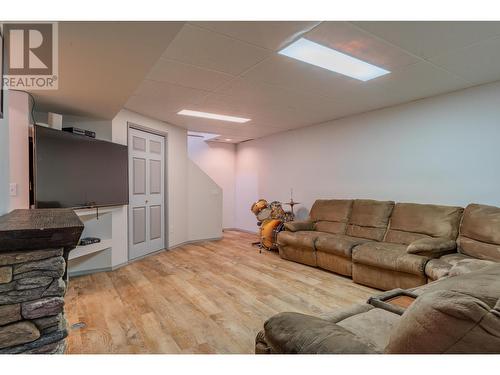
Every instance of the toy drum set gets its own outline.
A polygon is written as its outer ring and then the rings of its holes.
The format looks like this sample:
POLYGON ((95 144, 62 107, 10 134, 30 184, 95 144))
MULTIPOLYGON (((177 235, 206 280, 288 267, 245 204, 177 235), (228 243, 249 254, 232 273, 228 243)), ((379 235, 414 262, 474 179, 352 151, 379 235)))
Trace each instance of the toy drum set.
MULTIPOLYGON (((277 249, 277 239, 278 233, 284 229, 284 223, 290 221, 294 221, 294 216, 293 211, 286 211, 282 208, 282 204, 278 201, 274 201, 270 203, 263 199, 260 199, 251 206, 251 210, 256 216, 258 221, 260 242, 256 243, 260 248, 264 248, 268 250, 273 250, 277 249)), ((297 203, 293 202, 291 203, 295 204, 297 203)))

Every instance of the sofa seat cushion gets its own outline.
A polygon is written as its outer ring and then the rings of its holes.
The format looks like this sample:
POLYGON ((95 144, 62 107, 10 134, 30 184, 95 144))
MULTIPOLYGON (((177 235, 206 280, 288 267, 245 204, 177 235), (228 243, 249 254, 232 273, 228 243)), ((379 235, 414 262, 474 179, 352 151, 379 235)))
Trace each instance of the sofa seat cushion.
POLYGON ((341 326, 320 318, 292 312, 284 312, 276 315, 267 320, 264 325, 265 335, 265 339, 273 352, 288 354, 358 354, 377 353, 377 350, 372 345, 341 326))
POLYGON ((278 234, 277 241, 279 245, 285 246, 290 245, 296 247, 305 248, 309 248, 314 251, 314 242, 318 236, 318 232, 312 231, 303 231, 293 232, 283 231, 278 234))
POLYGON ((495 262, 486 260, 478 259, 459 253, 455 253, 453 254, 445 255, 438 259, 431 259, 426 265, 425 272, 428 277, 433 280, 437 280, 447 276, 455 276, 475 271, 495 263, 495 262))
POLYGON ((449 272, 452 267, 451 264, 441 259, 432 259, 428 261, 425 267, 425 273, 428 278, 432 280, 438 280, 444 277, 448 276, 449 272))
POLYGON ((432 259, 427 263, 425 268, 425 272, 428 277, 433 280, 438 280, 444 277, 448 276, 450 269, 460 261, 464 259, 468 259, 471 257, 458 253, 451 254, 445 255, 437 259, 432 259))
POLYGON ((390 338, 390 334, 393 328, 398 322, 401 316, 385 309, 373 308, 368 311, 353 315, 352 316, 338 322, 337 324, 351 332, 357 336, 362 338, 364 342, 369 342, 377 351, 382 352, 388 344, 390 338))
POLYGON ((345 235, 325 234, 319 235, 315 245, 317 250, 323 252, 333 254, 347 258, 351 259, 352 253, 352 249, 356 246, 363 243, 369 242, 370 240, 361 238, 353 237, 345 235))
POLYGON ((389 270, 408 273, 418 275, 424 275, 424 267, 429 258, 417 255, 407 253, 406 250, 407 246, 398 244, 379 242, 369 242, 357 246, 353 252, 352 258, 353 262, 389 270))

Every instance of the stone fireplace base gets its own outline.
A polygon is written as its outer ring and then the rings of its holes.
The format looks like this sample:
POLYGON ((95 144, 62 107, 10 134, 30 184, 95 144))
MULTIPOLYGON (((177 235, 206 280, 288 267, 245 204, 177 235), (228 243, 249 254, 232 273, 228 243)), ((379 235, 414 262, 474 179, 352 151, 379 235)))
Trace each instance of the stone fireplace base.
MULTIPOLYGON (((44 248, 35 250, 19 250, 14 241, 2 241, 2 220, 5 216, 0 219, 0 354, 32 353, 49 354, 64 353, 66 345, 65 340, 67 333, 66 321, 64 315, 64 297, 66 290, 66 283, 64 279, 66 272, 66 263, 65 259, 71 247, 44 248), (5 249, 2 245, 7 243, 7 247, 16 250, 10 251, 5 249)), ((40 236, 45 236, 47 245, 55 243, 54 239, 65 239, 64 234, 68 227, 64 227, 58 232, 53 225, 62 218, 50 216, 52 233, 47 233, 45 224, 41 230, 40 236)), ((40 247, 45 242, 39 238, 35 238, 33 232, 26 236, 19 232, 14 235, 18 240, 22 237, 20 245, 26 248, 34 247, 30 243, 30 238, 36 242, 35 247, 40 247)), ((61 210, 63 217, 67 219, 71 218, 77 227, 81 226, 80 230, 72 232, 77 242, 83 227, 73 211, 61 210), (78 222, 71 217, 69 213, 73 214, 78 222)), ((32 215, 37 211, 45 210, 33 210, 32 215)), ((46 210, 52 212, 58 210, 46 210)))
POLYGON ((3 253, 0 257, 0 353, 52 353, 64 353, 64 339, 67 335, 66 324, 63 312, 66 284, 62 278, 65 272, 65 262, 62 249, 51 249, 39 251, 3 253))

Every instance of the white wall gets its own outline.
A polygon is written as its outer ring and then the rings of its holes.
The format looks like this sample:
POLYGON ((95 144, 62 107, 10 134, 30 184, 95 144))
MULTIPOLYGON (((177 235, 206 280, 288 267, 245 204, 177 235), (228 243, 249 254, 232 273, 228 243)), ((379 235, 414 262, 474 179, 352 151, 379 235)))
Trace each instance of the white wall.
POLYGON ((188 136, 188 154, 190 159, 194 162, 211 178, 222 188, 223 200, 223 228, 235 228, 235 190, 236 160, 236 148, 234 144, 211 142, 205 142, 203 138, 188 136))
POLYGON ((9 111, 9 118, 8 122, 9 126, 9 173, 10 183, 17 184, 17 195, 10 197, 9 211, 16 209, 29 209, 29 138, 30 110, 31 106, 29 96, 25 92, 10 92, 8 111, 9 111))
POLYGON ((4 91, 4 107, 3 105, 4 117, 0 121, 0 215, 7 213, 9 209, 9 181, 10 177, 9 170, 9 138, 8 115, 8 97, 10 93, 8 91, 4 91))
POLYGON ((189 159, 188 164, 188 227, 189 241, 195 241, 207 239, 222 238, 223 206, 223 192, 220 186, 217 185, 212 178, 202 171, 198 165, 189 159))
POLYGON ((499 188, 500 184, 500 83, 495 83, 385 109, 279 134, 240 144, 237 149, 236 200, 236 227, 248 230, 256 230, 255 219, 249 208, 251 203, 261 197, 270 200, 288 201, 290 188, 294 188, 294 199, 303 203, 299 216, 304 216, 316 198, 367 198, 414 202, 462 205, 475 202, 500 206, 499 188))
POLYGON ((30 105, 29 100, 29 96, 25 93, 11 91, 12 92, 4 92, 4 118, 0 120, 0 214, 6 213, 14 209, 23 208, 29 208, 29 145, 28 138, 30 105), (11 197, 9 194, 9 183, 17 183, 17 195, 11 197))

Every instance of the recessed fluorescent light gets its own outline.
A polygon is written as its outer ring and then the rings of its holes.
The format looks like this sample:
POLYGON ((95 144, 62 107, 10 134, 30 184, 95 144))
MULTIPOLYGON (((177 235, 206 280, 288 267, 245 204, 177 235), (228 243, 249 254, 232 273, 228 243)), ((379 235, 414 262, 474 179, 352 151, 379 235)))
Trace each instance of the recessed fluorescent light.
POLYGON ((338 51, 324 46, 304 38, 301 38, 280 51, 278 53, 304 62, 330 70, 362 81, 367 81, 389 73, 389 71, 366 62, 350 56, 338 51))
POLYGON ((192 131, 188 131, 188 136, 197 137, 201 138, 206 141, 216 138, 220 136, 219 134, 210 133, 198 132, 192 131))
POLYGON ((239 123, 245 123, 251 120, 251 119, 232 116, 223 115, 212 113, 203 112, 184 109, 180 111, 179 110, 178 114, 183 115, 196 117, 212 119, 239 123))

